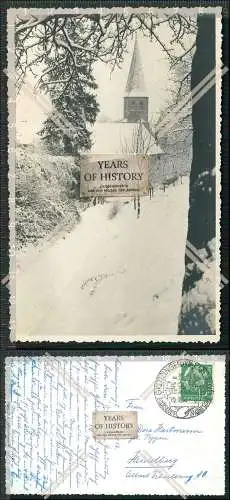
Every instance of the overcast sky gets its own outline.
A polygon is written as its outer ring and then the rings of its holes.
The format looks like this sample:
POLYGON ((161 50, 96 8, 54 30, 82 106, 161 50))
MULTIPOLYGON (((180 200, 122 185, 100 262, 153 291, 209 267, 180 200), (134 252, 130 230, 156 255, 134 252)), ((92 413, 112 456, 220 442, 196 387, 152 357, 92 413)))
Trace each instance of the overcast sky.
MULTIPOLYGON (((145 38, 142 33, 138 33, 138 39, 146 88, 149 98, 149 119, 154 121, 162 108, 168 97, 169 81, 169 62, 159 43, 155 40, 151 42, 149 38, 145 38)), ((97 95, 100 106, 100 116, 104 116, 112 120, 118 120, 123 118, 123 97, 124 93, 133 51, 134 41, 130 39, 128 49, 128 53, 125 55, 124 62, 121 69, 116 68, 111 74, 111 67, 101 62, 96 63, 94 67, 94 73, 98 86, 97 95)), ((48 97, 44 103, 39 94, 37 98, 30 96, 24 86, 17 101, 16 112, 16 124, 17 134, 23 142, 32 142, 36 132, 41 129, 46 114, 43 108, 47 109, 47 113, 51 108, 48 97), (41 107, 41 101, 44 106, 41 107)), ((28 81, 33 85, 35 82, 30 74, 28 81)), ((187 41, 191 44, 191 39, 187 41)))

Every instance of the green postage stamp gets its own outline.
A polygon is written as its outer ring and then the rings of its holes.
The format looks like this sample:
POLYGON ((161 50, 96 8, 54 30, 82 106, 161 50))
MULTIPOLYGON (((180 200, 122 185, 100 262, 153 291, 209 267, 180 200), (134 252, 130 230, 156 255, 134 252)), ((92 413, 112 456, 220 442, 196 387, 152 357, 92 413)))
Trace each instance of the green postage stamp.
POLYGON ((213 396, 212 369, 212 365, 209 365, 197 363, 186 363, 181 366, 181 378, 180 382, 181 386, 181 401, 211 401, 213 396))

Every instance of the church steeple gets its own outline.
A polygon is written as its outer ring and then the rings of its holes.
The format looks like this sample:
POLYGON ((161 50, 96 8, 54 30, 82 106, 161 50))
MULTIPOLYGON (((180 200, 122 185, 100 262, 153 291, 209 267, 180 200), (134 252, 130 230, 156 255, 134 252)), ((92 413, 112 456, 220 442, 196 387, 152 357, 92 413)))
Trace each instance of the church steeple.
POLYGON ((125 90, 124 105, 124 118, 129 122, 136 122, 140 120, 147 122, 148 120, 148 98, 145 86, 144 75, 142 66, 139 46, 137 37, 136 35, 134 46, 131 63, 130 67, 126 86, 125 90))

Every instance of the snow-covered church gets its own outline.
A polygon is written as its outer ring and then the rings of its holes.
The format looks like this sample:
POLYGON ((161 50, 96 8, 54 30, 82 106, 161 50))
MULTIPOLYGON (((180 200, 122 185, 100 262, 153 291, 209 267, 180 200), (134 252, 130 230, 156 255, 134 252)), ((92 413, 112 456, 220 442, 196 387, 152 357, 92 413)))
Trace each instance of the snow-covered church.
POLYGON ((90 153, 94 155, 109 154, 116 154, 120 155, 125 154, 130 154, 143 153, 151 156, 155 155, 159 156, 162 152, 154 137, 153 132, 149 123, 149 96, 147 95, 143 71, 139 46, 137 37, 136 37, 127 81, 123 98, 123 118, 119 121, 102 122, 97 121, 94 126, 92 138, 93 145, 90 153))

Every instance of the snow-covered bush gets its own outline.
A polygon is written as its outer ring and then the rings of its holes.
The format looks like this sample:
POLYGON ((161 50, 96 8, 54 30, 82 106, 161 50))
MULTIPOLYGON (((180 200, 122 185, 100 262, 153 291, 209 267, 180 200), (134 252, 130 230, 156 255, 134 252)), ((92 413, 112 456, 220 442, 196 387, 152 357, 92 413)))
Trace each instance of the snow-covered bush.
POLYGON ((67 227, 79 220, 79 213, 80 205, 78 189, 76 178, 76 165, 73 157, 61 157, 35 153, 18 146, 16 153, 16 181, 15 186, 16 208, 16 241, 17 249, 29 243, 36 243, 54 230, 56 226, 61 223, 65 223, 67 227))
MULTIPOLYGON (((201 317, 202 321, 203 329, 199 331, 199 334, 206 334, 215 333, 216 317, 216 257, 215 259, 216 240, 212 239, 208 245, 208 252, 204 249, 200 250, 199 255, 203 262, 203 272, 201 278, 196 282, 194 287, 189 290, 182 298, 182 307, 181 311, 183 315, 189 315, 191 328, 195 329, 201 325, 201 317)), ((197 265, 195 263, 191 264, 192 267, 197 265)))

